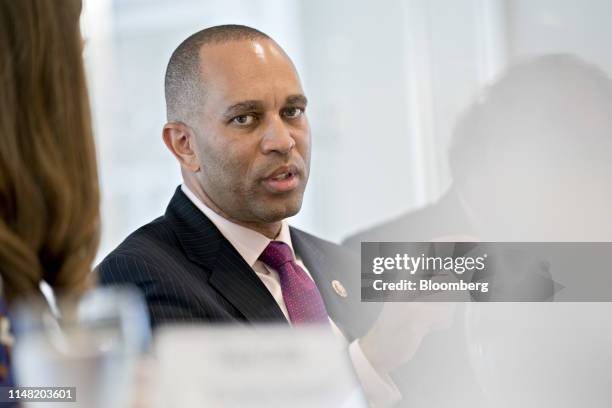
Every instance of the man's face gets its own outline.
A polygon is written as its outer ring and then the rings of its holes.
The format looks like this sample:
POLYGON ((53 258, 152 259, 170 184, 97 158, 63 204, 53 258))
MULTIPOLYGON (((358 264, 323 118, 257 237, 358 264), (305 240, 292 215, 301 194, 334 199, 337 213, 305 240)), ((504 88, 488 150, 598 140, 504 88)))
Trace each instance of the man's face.
POLYGON ((273 41, 263 39, 254 41, 235 41, 221 44, 205 45, 199 54, 203 62, 201 75, 205 85, 205 96, 203 106, 191 125, 196 134, 196 154, 200 163, 200 171, 196 173, 196 178, 208 197, 228 219, 249 223, 272 223, 296 214, 300 208, 309 173, 310 153, 310 129, 305 115, 306 101, 297 72, 289 59, 273 41))

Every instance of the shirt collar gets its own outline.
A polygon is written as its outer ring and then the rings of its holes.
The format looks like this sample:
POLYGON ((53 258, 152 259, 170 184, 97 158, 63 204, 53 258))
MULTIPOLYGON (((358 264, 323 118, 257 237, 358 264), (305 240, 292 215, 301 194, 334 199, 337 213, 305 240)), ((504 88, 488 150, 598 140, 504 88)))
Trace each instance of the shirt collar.
MULTIPOLYGON (((258 232, 235 223, 226 219, 215 212, 201 201, 185 184, 181 184, 181 189, 193 204, 210 220, 237 251, 246 262, 252 267, 258 260, 258 258, 272 240, 258 232)), ((286 220, 282 220, 281 225, 281 229, 275 240, 283 242, 289 246, 293 252, 293 248, 288 224, 286 220)), ((295 259, 295 253, 293 254, 295 259)))

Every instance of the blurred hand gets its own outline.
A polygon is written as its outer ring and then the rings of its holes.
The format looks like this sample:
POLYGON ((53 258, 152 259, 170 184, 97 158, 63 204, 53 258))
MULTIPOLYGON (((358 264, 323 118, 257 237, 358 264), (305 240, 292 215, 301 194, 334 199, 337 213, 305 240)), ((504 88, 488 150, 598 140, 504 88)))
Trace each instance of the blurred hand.
POLYGON ((455 304, 447 302, 389 302, 384 305, 380 315, 367 334, 358 340, 364 354, 379 373, 387 374, 411 360, 415 354, 425 336, 430 332, 450 327, 454 316, 455 304))
POLYGON ((132 402, 132 408, 150 408, 154 406, 154 398, 155 384, 157 377, 157 364, 153 357, 149 356, 144 356, 137 367, 136 380, 132 402))

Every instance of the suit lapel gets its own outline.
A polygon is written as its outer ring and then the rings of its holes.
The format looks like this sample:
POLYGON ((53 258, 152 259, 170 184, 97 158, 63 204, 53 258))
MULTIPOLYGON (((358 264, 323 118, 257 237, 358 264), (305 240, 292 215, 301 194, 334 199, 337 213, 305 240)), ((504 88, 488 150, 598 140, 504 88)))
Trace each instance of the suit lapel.
POLYGON ((217 261, 209 282, 251 322, 273 322, 288 323, 282 311, 268 290, 253 270, 244 260, 227 240, 223 239, 220 249, 217 255, 217 261))
POLYGON ((170 221, 187 257, 193 262, 199 264, 211 272, 209 283, 238 310, 242 313, 249 322, 288 322, 272 296, 253 270, 214 225, 185 195, 179 187, 170 203, 166 212, 166 218, 170 221))
POLYGON ((337 256, 323 249, 306 234, 294 228, 291 228, 291 237, 294 250, 301 259, 315 281, 326 306, 328 314, 349 340, 356 338, 359 333, 354 324, 353 319, 358 312, 357 308, 360 301, 360 288, 355 286, 350 278, 350 273, 355 273, 358 280, 359 274, 359 263, 348 262, 346 257, 337 256), (343 297, 336 293, 332 285, 333 280, 339 281, 347 290, 347 296, 343 297))

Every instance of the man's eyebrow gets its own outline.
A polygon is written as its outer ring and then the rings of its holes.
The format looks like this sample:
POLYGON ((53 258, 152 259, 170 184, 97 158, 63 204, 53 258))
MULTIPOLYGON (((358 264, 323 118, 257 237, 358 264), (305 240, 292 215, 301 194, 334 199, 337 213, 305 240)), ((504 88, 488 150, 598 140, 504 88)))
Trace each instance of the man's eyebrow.
POLYGON ((295 94, 297 95, 291 95, 286 98, 286 104, 293 105, 302 105, 306 106, 308 102, 306 97, 305 96, 300 94, 295 94))
POLYGON ((231 118, 238 115, 246 113, 250 111, 255 111, 262 110, 263 106, 262 102, 255 100, 248 100, 246 101, 242 101, 232 105, 226 109, 223 115, 224 117, 231 118))

